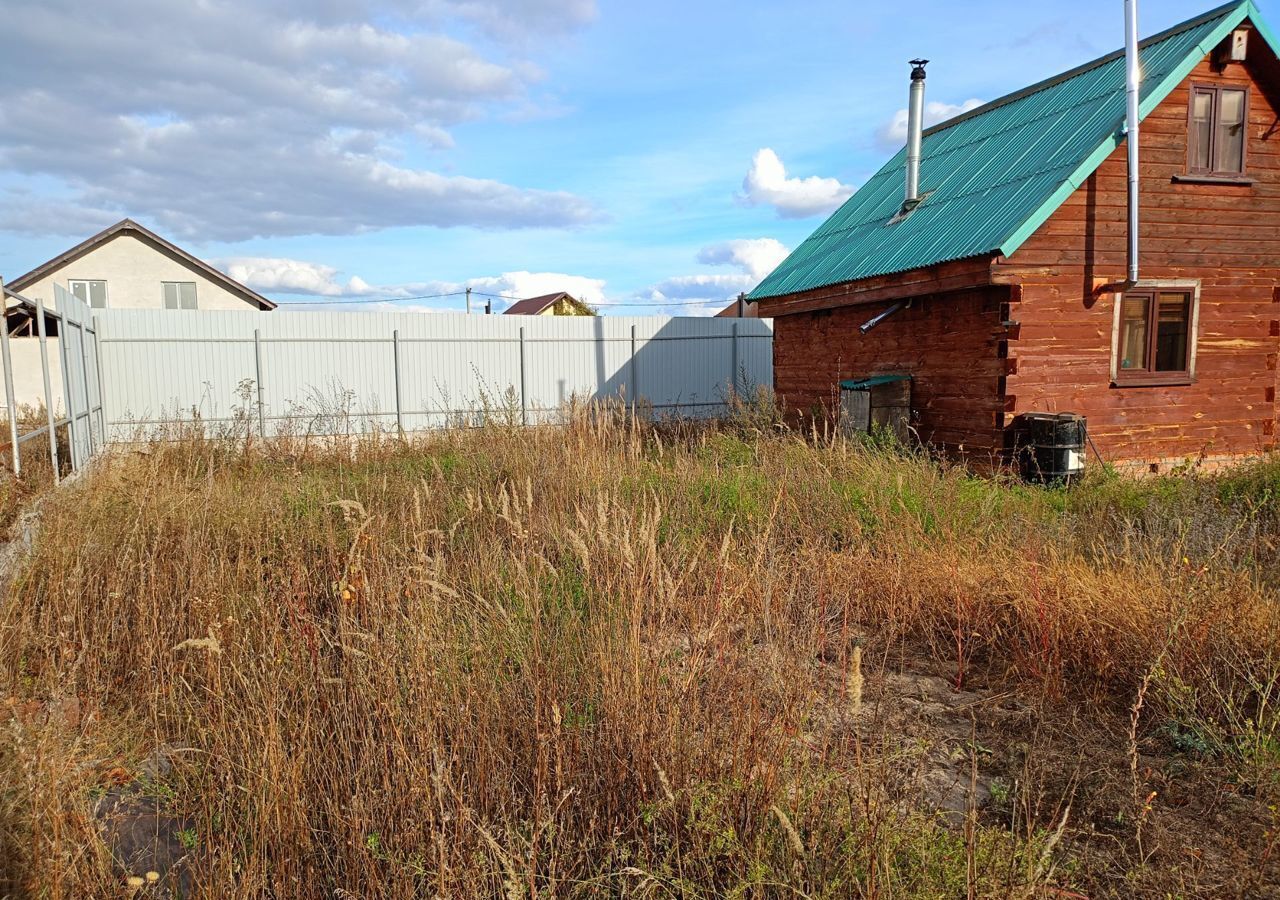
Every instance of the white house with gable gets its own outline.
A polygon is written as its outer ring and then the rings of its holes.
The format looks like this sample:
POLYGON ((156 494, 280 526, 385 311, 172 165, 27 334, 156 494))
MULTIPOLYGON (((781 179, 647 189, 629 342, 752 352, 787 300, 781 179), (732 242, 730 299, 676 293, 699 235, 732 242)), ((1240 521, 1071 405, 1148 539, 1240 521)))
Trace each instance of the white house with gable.
MULTIPOLYGON (((276 304, 129 218, 124 219, 5 285, 11 291, 55 309, 54 285, 59 284, 94 309, 142 309, 260 311, 275 310, 276 304)), ((43 398, 43 384, 35 322, 11 300, 6 301, 6 323, 12 339, 16 405, 37 405, 43 398)), ((61 370, 53 365, 50 372, 55 403, 62 394, 61 370)), ((57 359, 56 338, 50 337, 50 359, 57 359)))

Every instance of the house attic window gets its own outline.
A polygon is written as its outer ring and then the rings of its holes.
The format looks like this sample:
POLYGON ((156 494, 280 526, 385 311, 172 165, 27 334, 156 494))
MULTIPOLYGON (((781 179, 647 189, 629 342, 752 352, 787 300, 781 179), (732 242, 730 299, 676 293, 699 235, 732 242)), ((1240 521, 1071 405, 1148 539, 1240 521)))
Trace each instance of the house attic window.
POLYGON ((107 282, 103 280, 80 280, 68 279, 68 286, 72 294, 84 302, 92 308, 105 308, 107 304, 107 282))
POLYGON ((1230 178, 1242 176, 1245 172, 1248 107, 1248 94, 1247 89, 1206 85, 1194 85, 1191 90, 1188 139, 1188 172, 1193 175, 1230 178))
POLYGON ((197 308, 196 295, 196 284, 192 282, 162 282, 163 292, 163 304, 165 309, 182 310, 193 310, 197 308))

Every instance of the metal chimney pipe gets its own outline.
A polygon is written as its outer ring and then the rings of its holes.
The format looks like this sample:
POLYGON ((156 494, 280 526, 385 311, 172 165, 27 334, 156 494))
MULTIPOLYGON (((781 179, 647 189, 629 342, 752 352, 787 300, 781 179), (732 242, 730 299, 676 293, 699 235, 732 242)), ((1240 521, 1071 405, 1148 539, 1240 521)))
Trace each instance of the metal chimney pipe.
POLYGON ((913 66, 911 77, 908 113, 908 122, 905 195, 904 209, 913 208, 920 201, 919 177, 923 124, 924 96, 927 59, 914 59, 909 62, 913 66))
POLYGON ((1126 97, 1127 101, 1126 128, 1128 177, 1127 250, 1127 283, 1136 283, 1139 279, 1139 191, 1140 69, 1137 18, 1137 0, 1125 0, 1126 54, 1126 97))

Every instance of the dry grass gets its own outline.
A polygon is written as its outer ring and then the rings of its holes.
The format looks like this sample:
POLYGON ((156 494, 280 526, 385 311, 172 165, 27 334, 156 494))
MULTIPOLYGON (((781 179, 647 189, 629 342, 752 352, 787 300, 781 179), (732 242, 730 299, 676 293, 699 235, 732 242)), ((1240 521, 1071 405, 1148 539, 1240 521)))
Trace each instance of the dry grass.
POLYGON ((0 755, 0 896, 124 897, 127 873, 113 861, 92 813, 96 799, 165 747, 172 768, 142 783, 164 815, 179 818, 198 897, 657 897, 1258 896, 1275 887, 1279 677, 1280 465, 1267 462, 1226 479, 1167 479, 1140 484, 1102 477, 1068 494, 979 479, 891 449, 812 444, 769 428, 657 428, 581 416, 565 429, 483 429, 339 450, 281 444, 265 454, 196 439, 122 456, 48 501, 40 544, 0 607, 0 694, 8 705, 0 755))
MULTIPOLYGON (((39 436, 20 443, 21 478, 15 478, 12 473, 13 458, 7 417, 0 411, 0 531, 7 530, 22 511, 30 507, 33 501, 53 487, 53 466, 47 436, 39 436)), ((47 425, 46 408, 41 404, 37 406, 22 405, 18 407, 18 427, 20 435, 25 435, 47 425)), ((60 475, 70 472, 70 441, 66 424, 55 428, 60 460, 60 475)))

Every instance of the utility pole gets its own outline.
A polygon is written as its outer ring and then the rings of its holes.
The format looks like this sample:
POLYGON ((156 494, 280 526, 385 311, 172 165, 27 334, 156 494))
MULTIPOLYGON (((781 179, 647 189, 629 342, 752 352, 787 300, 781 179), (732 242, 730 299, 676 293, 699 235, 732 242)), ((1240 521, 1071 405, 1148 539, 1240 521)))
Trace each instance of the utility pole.
POLYGON ((487 300, 485 304, 485 315, 492 315, 492 300, 487 300))
POLYGON ((739 319, 745 316, 745 292, 738 294, 737 303, 737 315, 739 319))
POLYGON ((468 286, 466 289, 466 314, 471 315, 471 298, 472 288, 468 286))

